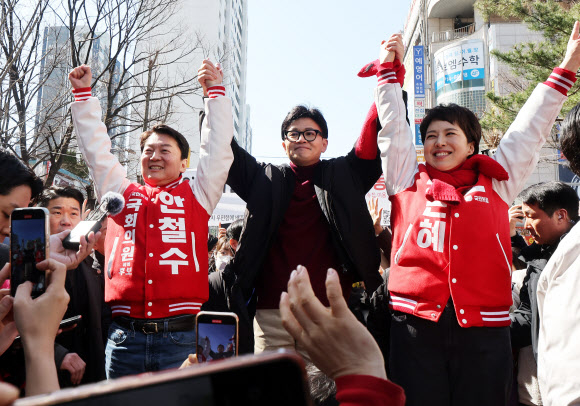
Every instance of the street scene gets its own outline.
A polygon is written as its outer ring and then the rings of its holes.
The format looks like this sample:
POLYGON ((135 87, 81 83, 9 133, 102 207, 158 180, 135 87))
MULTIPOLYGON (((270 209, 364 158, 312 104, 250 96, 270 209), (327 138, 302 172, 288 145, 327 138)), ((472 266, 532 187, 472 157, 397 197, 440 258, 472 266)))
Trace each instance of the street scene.
POLYGON ((580 211, 580 5, 572 1, 539 0, 372 0, 364 5, 345 1, 187 0, 3 0, 0 21, 0 272, 0 405, 186 404, 191 405, 555 405, 580 405, 580 211))

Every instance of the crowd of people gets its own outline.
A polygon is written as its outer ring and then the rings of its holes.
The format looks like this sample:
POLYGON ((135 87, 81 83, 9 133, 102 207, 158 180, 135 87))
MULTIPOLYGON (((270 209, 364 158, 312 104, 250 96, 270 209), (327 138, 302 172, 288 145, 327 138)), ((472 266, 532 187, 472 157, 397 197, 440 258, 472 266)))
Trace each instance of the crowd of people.
MULTIPOLYGON (((456 105, 440 105, 428 111, 420 127, 426 164, 419 164, 406 111, 402 35, 397 33, 381 44, 379 59, 365 68, 379 78, 373 104, 353 149, 343 157, 321 160, 330 140, 327 123, 319 109, 295 106, 281 122, 281 143, 290 163, 278 165, 259 162, 233 140, 232 104, 226 94, 221 66, 205 59, 197 74, 205 95, 197 176, 183 179, 190 147, 184 135, 162 123, 140 135, 142 184, 131 182, 113 153, 98 99, 91 95, 92 72, 89 66, 76 67, 69 75, 75 100, 70 107, 78 145, 89 169, 98 201, 109 191, 123 195, 124 210, 104 221, 100 232, 81 239, 79 251, 64 249, 62 241, 86 214, 83 193, 71 187, 44 187, 36 175, 13 155, 0 150, 0 240, 8 239, 11 210, 32 205, 48 209, 50 229, 50 259, 38 258, 36 269, 49 271, 47 291, 33 300, 30 281, 20 284, 13 298, 6 289, 0 291, 0 377, 14 386, 0 385, 0 405, 10 403, 24 387, 26 395, 46 393, 65 387, 232 357, 235 346, 196 340, 195 316, 200 310, 235 312, 239 319, 239 354, 288 349, 298 352, 307 364, 316 404, 367 405, 580 405, 580 302, 575 294, 580 282, 577 192, 559 181, 524 187, 580 68, 580 23, 575 23, 562 64, 535 89, 491 157, 479 153, 482 131, 477 117, 470 110, 456 105), (211 238, 207 224, 226 184, 247 203, 245 216, 211 238), (392 206, 390 228, 380 227, 381 209, 376 201, 366 202, 365 195, 382 174, 392 206), (81 315, 68 331, 58 331, 61 319, 81 315), (524 232, 534 241, 529 246, 522 236, 524 232)), ((561 138, 562 152, 580 176, 580 109, 579 105, 565 118, 561 138)), ((20 269, 28 247, 11 253, 13 271, 20 269)), ((10 264, 0 271, 0 285, 9 286, 10 264)))

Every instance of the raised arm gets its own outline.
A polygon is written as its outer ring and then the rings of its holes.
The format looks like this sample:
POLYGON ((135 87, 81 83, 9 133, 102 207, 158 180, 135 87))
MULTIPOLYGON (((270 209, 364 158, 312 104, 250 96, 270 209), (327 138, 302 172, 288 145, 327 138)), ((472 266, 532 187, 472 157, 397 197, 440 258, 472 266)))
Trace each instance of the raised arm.
POLYGON ((25 358, 26 370, 26 395, 29 396, 52 392, 59 389, 58 380, 54 357, 54 340, 59 328, 59 324, 66 311, 69 298, 65 288, 66 267, 51 258, 37 264, 39 270, 49 270, 49 282, 45 293, 34 300, 31 296, 32 284, 27 281, 18 287, 14 300, 14 320, 21 335, 25 358))
POLYGON ((401 87, 397 80, 397 70, 401 67, 400 59, 402 52, 402 39, 400 34, 394 34, 389 41, 382 42, 379 62, 381 63, 377 74, 379 82, 375 94, 375 103, 377 107, 379 120, 382 127, 378 135, 378 143, 381 154, 382 168, 385 180, 387 193, 392 196, 412 185, 414 176, 418 169, 416 153, 411 131, 406 119, 406 110, 401 87))
POLYGON ((122 194, 130 183, 127 178, 126 171, 111 152, 111 142, 105 125, 101 119, 101 107, 97 98, 91 96, 91 89, 92 75, 90 67, 85 64, 72 70, 69 74, 69 80, 73 88, 75 99, 71 106, 72 117, 77 137, 78 146, 87 164, 99 201, 105 193, 111 191, 122 194))
POLYGON ((197 176, 190 182, 194 195, 210 216, 218 203, 222 193, 233 159, 233 155, 230 145, 233 135, 233 123, 231 102, 229 98, 225 97, 225 89, 222 85, 223 73, 219 65, 214 65, 210 60, 204 60, 198 72, 198 80, 209 97, 205 101, 205 118, 202 123, 201 134, 200 157, 197 169, 197 176))
POLYGON ((494 188, 506 203, 511 204, 514 199, 524 186, 526 181, 538 162, 541 149, 550 133, 552 127, 567 97, 567 93, 576 81, 576 73, 580 67, 580 24, 576 21, 568 43, 566 55, 560 67, 554 69, 547 81, 538 85, 518 114, 516 118, 502 139, 494 157, 504 168, 509 174, 509 180, 501 182, 494 180, 494 188))

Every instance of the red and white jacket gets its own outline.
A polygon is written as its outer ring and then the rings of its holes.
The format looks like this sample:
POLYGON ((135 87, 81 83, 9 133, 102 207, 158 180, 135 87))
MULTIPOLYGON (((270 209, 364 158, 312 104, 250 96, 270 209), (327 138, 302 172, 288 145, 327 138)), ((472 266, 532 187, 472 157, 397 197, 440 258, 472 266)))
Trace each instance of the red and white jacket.
POLYGON ((500 181, 480 175, 476 184, 464 194, 464 201, 454 206, 440 201, 429 202, 425 195, 431 181, 423 165, 418 165, 411 131, 405 120, 405 107, 400 86, 386 68, 378 71, 379 85, 375 93, 375 99, 382 128, 378 139, 386 188, 392 202, 391 219, 393 227, 393 237, 389 286, 391 308, 426 319, 438 321, 450 296, 453 300, 458 321, 462 327, 486 326, 506 326, 510 324, 509 309, 511 302, 511 247, 509 235, 508 208, 522 188, 538 162, 540 150, 545 142, 566 98, 567 92, 575 81, 575 74, 557 67, 547 82, 538 85, 504 136, 493 158, 509 173, 509 181, 500 181))
POLYGON ((205 102, 206 119, 202 128, 200 152, 200 158, 195 179, 182 183, 180 178, 163 187, 156 187, 129 182, 125 170, 110 151, 111 143, 105 126, 101 120, 101 109, 98 99, 88 96, 84 97, 78 97, 71 107, 79 147, 87 163, 99 200, 108 190, 123 194, 125 199, 125 207, 121 213, 109 219, 106 243, 106 270, 105 299, 111 306, 113 317, 125 315, 136 318, 162 318, 184 314, 196 314, 208 297, 208 265, 207 248, 208 220, 221 196, 233 158, 230 145, 233 134, 233 124, 230 99, 212 94, 205 102))

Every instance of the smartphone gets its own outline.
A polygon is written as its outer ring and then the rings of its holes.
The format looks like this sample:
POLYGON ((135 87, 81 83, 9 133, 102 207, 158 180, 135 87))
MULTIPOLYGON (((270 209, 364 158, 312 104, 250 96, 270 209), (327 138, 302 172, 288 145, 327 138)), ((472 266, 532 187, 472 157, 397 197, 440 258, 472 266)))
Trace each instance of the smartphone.
POLYGON ((36 264, 48 258, 49 254, 49 211, 45 208, 33 207, 35 208, 18 208, 13 211, 11 217, 10 251, 11 271, 11 294, 14 298, 18 286, 25 281, 31 281, 33 285, 31 296, 36 298, 46 291, 46 271, 41 271, 36 268, 36 264))
POLYGON ((196 328, 197 358, 199 363, 221 360, 228 358, 234 357, 238 355, 238 317, 235 313, 227 312, 211 312, 201 311, 196 316, 196 328))
MULTIPOLYGON (((63 320, 60 322, 59 329, 63 331, 63 332, 72 330, 73 329, 77 327, 79 322, 81 321, 82 317, 81 315, 77 315, 63 320)), ((14 342, 20 340, 21 336, 19 335, 15 338, 14 342)))
POLYGON ((128 405, 151 406, 167 405, 176 406, 222 406, 241 405, 264 406, 268 405, 287 406, 312 406, 307 386, 304 363, 299 355, 293 352, 282 351, 253 355, 247 355, 219 362, 195 366, 183 369, 149 373, 61 390, 50 394, 18 399, 13 406, 47 406, 52 405, 83 406, 124 406, 128 405))
POLYGON ((209 231, 209 234, 217 238, 219 233, 219 227, 217 226, 209 226, 208 233, 209 231))
POLYGON ((63 329, 61 330, 66 331, 70 330, 78 325, 78 323, 82 320, 82 316, 81 315, 77 315, 66 319, 62 320, 60 324, 59 329, 63 329))
POLYGON ((86 219, 83 220, 76 225, 62 242, 64 248, 76 251, 79 249, 81 238, 84 238, 88 241, 87 235, 91 232, 97 233, 101 229, 103 220, 107 215, 107 202, 102 202, 99 206, 89 213, 86 219))

